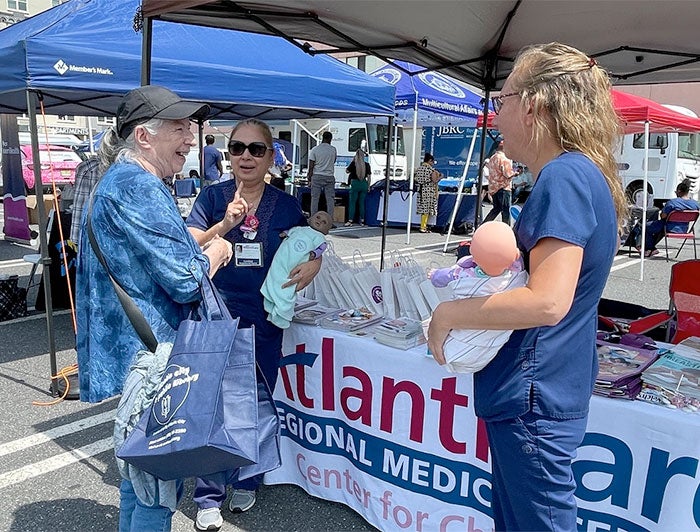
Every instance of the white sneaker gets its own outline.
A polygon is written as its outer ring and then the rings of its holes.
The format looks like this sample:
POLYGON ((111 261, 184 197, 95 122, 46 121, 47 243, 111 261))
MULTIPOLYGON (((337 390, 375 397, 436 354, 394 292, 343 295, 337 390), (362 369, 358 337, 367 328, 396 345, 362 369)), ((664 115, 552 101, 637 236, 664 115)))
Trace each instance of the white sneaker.
POLYGON ((240 489, 234 489, 229 504, 229 510, 234 513, 241 513, 246 511, 253 507, 256 501, 256 493, 255 491, 240 489))
POLYGON ((195 523, 195 529, 202 531, 216 531, 220 529, 223 523, 223 519, 219 507, 211 507, 213 508, 200 509, 198 510, 195 523))

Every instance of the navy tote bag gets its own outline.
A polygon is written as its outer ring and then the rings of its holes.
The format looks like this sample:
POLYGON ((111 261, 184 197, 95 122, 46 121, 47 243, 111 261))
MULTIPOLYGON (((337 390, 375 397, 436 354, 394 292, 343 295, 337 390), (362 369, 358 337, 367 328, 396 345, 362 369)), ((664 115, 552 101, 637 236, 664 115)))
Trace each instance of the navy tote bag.
POLYGON ((238 320, 232 318, 209 278, 205 276, 202 283, 202 301, 189 317, 180 324, 170 357, 152 404, 145 412, 116 454, 118 458, 163 480, 200 476, 241 467, 240 478, 271 470, 280 465, 278 446, 279 425, 269 388, 256 366, 254 352, 254 330, 238 328, 238 320))

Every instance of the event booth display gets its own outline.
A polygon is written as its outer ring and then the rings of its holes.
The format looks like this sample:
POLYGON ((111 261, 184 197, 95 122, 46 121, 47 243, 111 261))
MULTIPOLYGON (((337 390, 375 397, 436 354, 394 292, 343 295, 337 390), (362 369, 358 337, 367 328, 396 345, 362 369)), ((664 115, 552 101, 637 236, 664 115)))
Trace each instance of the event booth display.
MULTIPOLYGON (((184 98, 209 102, 214 117, 234 119, 253 117, 264 119, 282 119, 381 115, 393 115, 394 91, 392 87, 330 57, 312 57, 281 38, 185 25, 158 23, 153 26, 154 41, 151 82, 169 87, 184 98)), ((72 0, 3 29, 0 35, 0 114, 29 114, 36 173, 40 167, 38 160, 37 113, 97 116, 114 116, 121 96, 129 90, 140 85, 142 36, 134 30, 134 16, 141 3, 137 0, 72 0)), ((44 273, 52 375, 56 375, 50 281, 44 273)), ((35 175, 40 228, 47 226, 40 175, 35 175)), ((44 230, 39 230, 42 264, 48 264, 48 251, 44 230)), ((6 215, 10 203, 5 199, 6 215)), ((15 198, 24 199, 22 191, 15 198)))
MULTIPOLYGON (((386 531, 417 530, 492 530, 490 453, 484 426, 474 413, 472 376, 447 372, 426 355, 426 345, 407 350, 391 349, 370 339, 306 325, 293 324, 285 334, 280 378, 274 394, 282 425, 282 466, 264 477, 267 484, 296 484, 314 496, 347 504, 378 529, 386 531)), ((573 465, 580 530, 696 530, 700 524, 697 502, 699 484, 700 422, 697 414, 636 401, 592 397, 587 432, 573 465)))

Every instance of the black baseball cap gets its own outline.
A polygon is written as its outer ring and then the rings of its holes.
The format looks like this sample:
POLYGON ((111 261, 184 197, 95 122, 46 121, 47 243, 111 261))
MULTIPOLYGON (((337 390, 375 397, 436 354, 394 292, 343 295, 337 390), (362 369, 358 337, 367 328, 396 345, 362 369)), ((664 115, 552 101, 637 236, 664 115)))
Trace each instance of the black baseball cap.
POLYGON ((124 96, 117 110, 117 132, 120 138, 124 139, 128 137, 136 126, 155 118, 170 120, 178 120, 187 118, 204 119, 208 116, 210 109, 209 105, 196 102, 186 101, 170 90, 164 87, 155 85, 145 85, 130 91, 124 96))

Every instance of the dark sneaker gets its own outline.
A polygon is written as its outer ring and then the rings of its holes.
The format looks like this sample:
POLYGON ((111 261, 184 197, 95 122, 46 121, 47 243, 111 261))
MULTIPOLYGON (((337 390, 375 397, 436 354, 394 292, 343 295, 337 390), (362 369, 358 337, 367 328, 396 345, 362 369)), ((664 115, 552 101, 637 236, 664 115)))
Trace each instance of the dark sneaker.
POLYGON ((229 504, 229 510, 234 513, 241 513, 246 511, 253 507, 256 501, 256 493, 255 491, 240 489, 234 489, 229 504))

